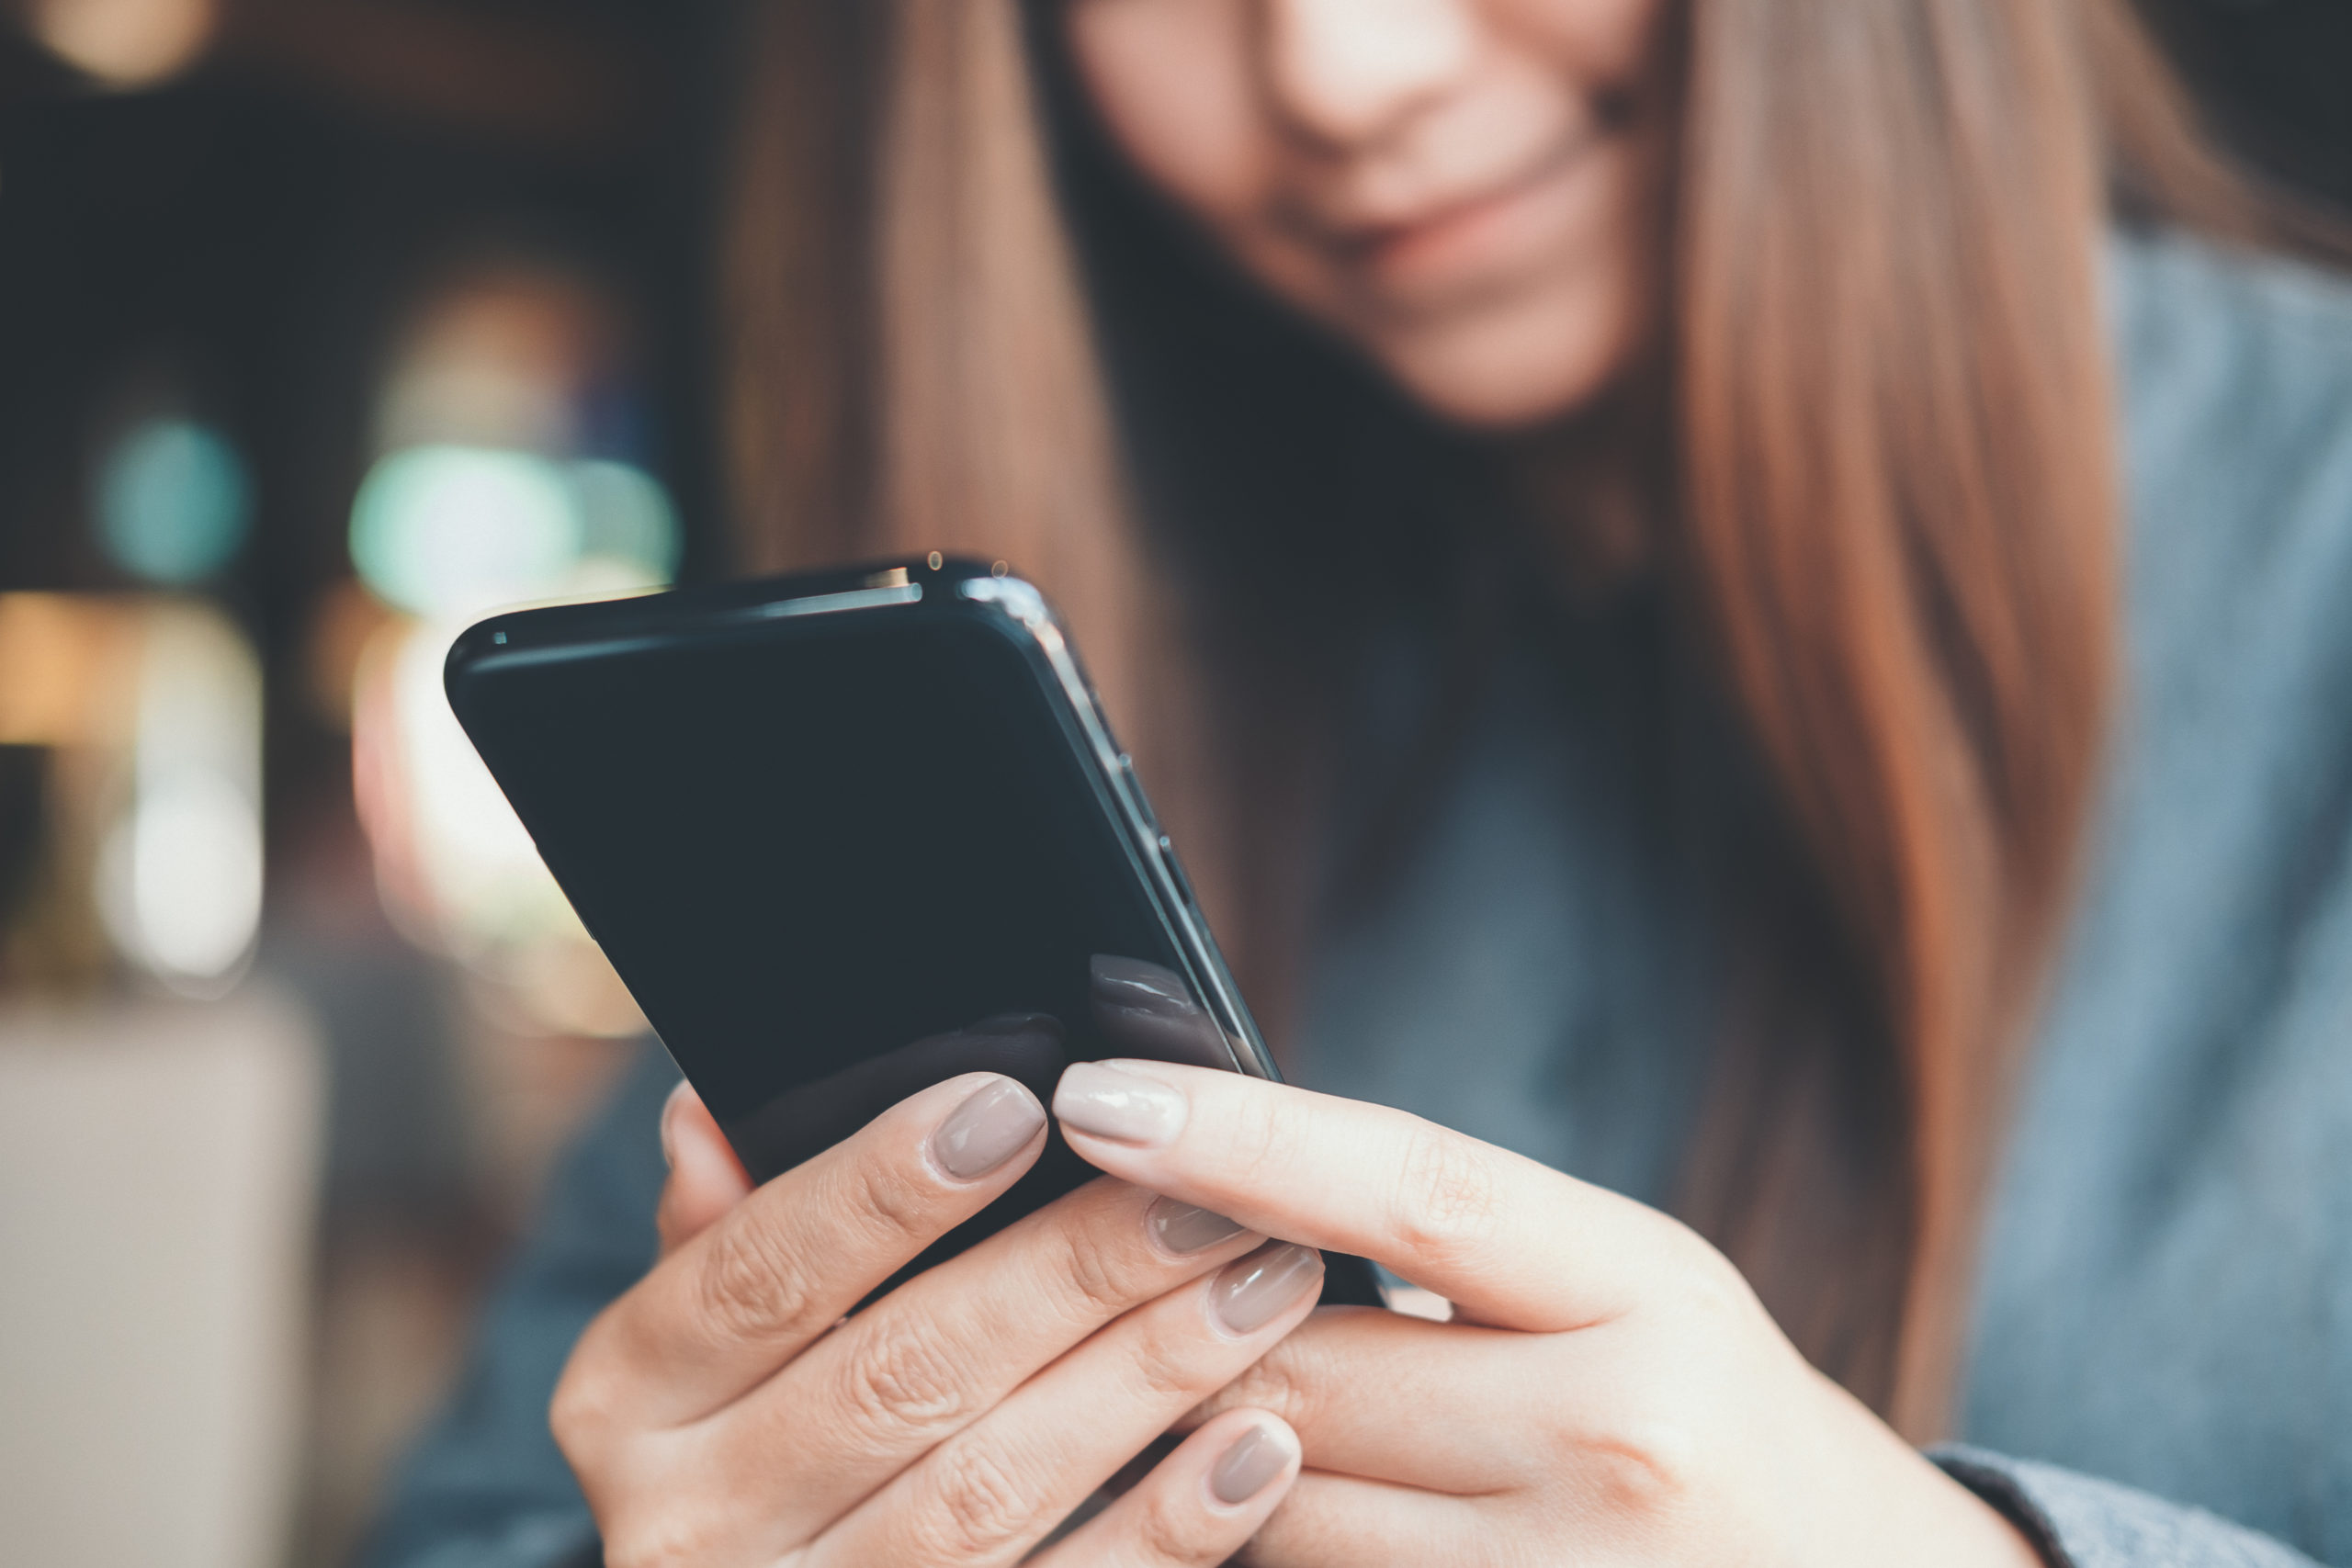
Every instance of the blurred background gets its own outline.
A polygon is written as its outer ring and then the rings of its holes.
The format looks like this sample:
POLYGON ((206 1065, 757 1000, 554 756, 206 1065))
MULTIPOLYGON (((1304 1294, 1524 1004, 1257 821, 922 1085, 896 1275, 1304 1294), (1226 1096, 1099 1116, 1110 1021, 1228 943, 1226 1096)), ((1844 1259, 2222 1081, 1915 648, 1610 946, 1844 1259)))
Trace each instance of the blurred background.
MULTIPOLYGON (((739 8, 712 0, 0 0, 0 1556, 51 1565, 338 1563, 350 1553, 396 1456, 447 1386, 476 1302, 530 1211, 550 1156, 633 1048, 641 1021, 548 879, 439 699, 439 660, 455 628, 502 603, 636 591, 726 571, 711 407, 713 243, 739 8)), ((2235 145, 2282 182, 2352 204, 2352 4, 2345 0, 2152 0, 2151 12, 2235 145)))

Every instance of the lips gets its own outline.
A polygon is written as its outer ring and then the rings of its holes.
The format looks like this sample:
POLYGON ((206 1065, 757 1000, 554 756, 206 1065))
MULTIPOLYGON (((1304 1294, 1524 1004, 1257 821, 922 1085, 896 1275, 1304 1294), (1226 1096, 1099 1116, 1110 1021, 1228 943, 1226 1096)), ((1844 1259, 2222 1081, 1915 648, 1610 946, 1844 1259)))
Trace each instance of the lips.
POLYGON ((1605 137, 1589 128, 1566 140, 1509 178, 1476 188, 1471 194, 1427 203, 1403 219, 1324 231, 1316 237, 1326 254, 1370 295, 1400 309, 1433 305, 1504 282, 1557 248, 1588 218, 1583 172, 1605 137))
POLYGON ((1332 224, 1340 249, 1374 254, 1384 248, 1465 221, 1474 221, 1483 213, 1499 208, 1547 183, 1578 160, 1599 138, 1589 130, 1578 130, 1502 178, 1470 186, 1466 194, 1449 196, 1425 204, 1404 215, 1376 220, 1332 224))

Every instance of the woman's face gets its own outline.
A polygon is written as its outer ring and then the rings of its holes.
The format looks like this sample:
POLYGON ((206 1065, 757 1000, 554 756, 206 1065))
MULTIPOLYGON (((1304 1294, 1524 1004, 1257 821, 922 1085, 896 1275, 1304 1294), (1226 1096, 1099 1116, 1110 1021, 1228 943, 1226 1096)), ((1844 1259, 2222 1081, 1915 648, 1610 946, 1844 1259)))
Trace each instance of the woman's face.
POLYGON ((1663 0, 1070 0, 1069 28, 1078 70, 1112 133, 1144 176, 1202 223, 1239 265, 1277 295, 1358 345, 1433 412, 1470 427, 1518 428, 1569 412, 1591 400, 1644 350, 1657 310, 1668 118, 1657 62, 1663 0))

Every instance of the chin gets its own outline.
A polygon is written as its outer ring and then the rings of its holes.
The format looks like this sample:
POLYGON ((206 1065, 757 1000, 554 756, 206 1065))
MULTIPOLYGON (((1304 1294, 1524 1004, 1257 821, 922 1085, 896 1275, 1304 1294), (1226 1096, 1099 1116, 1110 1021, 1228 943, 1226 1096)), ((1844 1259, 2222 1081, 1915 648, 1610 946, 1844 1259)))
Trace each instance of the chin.
POLYGON ((1630 291, 1575 289, 1395 332, 1369 334, 1361 342, 1406 393, 1441 420, 1471 430, 1508 433, 1568 417, 1595 401, 1632 367, 1645 335, 1648 310, 1630 291))

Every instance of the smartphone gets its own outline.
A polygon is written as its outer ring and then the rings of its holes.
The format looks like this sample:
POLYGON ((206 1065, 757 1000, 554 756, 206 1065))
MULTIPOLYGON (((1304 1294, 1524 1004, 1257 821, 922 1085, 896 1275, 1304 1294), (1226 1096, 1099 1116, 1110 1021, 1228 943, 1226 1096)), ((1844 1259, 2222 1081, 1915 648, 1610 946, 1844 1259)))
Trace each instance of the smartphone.
MULTIPOLYGON (((974 1069, 1008 1073, 1046 1099, 1069 1061, 1136 1056, 1279 1077, 1176 858, 1046 600, 1001 564, 928 559, 496 615, 459 636, 445 668, 450 705, 564 891, 755 1180, 764 1181, 843 1138, 921 1087, 974 1069)), ((1054 1133, 1045 1156, 1012 1190, 884 1285, 932 1266, 1095 1175, 1054 1133)), ((1327 1261, 1326 1302, 1379 1303, 1370 1268, 1336 1256, 1327 1261)))

